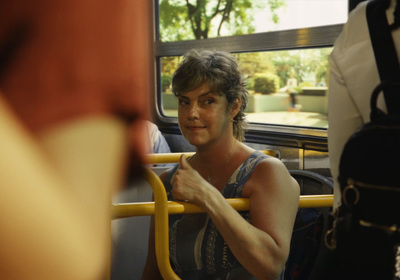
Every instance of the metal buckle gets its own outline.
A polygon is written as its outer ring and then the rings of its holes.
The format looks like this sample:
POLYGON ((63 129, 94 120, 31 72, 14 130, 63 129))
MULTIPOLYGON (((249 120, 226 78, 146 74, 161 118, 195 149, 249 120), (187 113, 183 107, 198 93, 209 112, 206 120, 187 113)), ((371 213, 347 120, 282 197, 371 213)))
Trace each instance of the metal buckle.
POLYGON ((352 184, 354 183, 350 180, 348 181, 350 181, 348 185, 344 188, 342 195, 342 199, 344 204, 346 205, 350 205, 350 204, 347 200, 347 196, 346 198, 347 193, 351 190, 354 191, 355 197, 354 201, 352 204, 352 205, 356 205, 359 201, 360 197, 360 195, 359 191, 357 187, 352 184))

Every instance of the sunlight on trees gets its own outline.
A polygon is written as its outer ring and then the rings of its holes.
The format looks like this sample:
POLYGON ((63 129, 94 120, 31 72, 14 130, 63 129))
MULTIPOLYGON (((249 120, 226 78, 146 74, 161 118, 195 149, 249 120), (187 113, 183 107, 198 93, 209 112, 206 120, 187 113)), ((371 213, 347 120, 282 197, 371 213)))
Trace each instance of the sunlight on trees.
MULTIPOLYGON (((273 93, 273 88, 276 92, 281 88, 286 86, 291 72, 293 72, 293 76, 297 81, 298 85, 303 86, 326 86, 328 83, 327 77, 328 69, 328 56, 333 48, 321 48, 317 49, 310 49, 283 51, 242 53, 234 54, 238 61, 242 72, 246 77, 248 81, 248 90, 252 93, 273 93), (259 84, 262 79, 267 81, 272 86, 266 85, 263 87, 259 84), (260 79, 255 83, 256 78, 260 79)), ((162 71, 162 83, 163 92, 168 91, 169 86, 168 81, 170 81, 173 73, 177 67, 180 60, 180 57, 165 57, 161 59, 162 71)))
POLYGON ((170 41, 174 41, 198 39, 231 35, 251 34, 255 32, 255 27, 254 14, 265 9, 267 4, 272 15, 271 24, 279 22, 279 18, 276 12, 279 8, 285 5, 285 0, 271 0, 265 1, 241 0, 160 0, 160 40, 165 42, 170 41))
MULTIPOLYGON (((271 15, 270 24, 275 24, 279 22, 278 11, 286 6, 288 0, 265 0, 261 1, 247 0, 160 0, 160 41, 175 41, 199 39, 222 36, 227 34, 231 36, 251 33, 255 32, 255 24, 253 15, 261 11, 268 9, 271 15)), ((242 71, 248 80, 248 88, 251 93, 273 93, 286 86, 291 72, 298 85, 311 85, 318 86, 327 84, 328 58, 331 48, 310 49, 264 52, 242 53, 234 54, 238 60, 242 71)), ((163 92, 168 92, 173 72, 177 68, 180 57, 164 57, 161 61, 161 86, 163 92)))

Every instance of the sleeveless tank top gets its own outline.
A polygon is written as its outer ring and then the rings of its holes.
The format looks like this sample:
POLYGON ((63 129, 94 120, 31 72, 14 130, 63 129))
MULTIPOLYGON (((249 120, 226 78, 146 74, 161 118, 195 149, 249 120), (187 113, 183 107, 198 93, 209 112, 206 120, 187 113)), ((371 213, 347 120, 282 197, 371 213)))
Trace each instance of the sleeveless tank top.
MULTIPOLYGON (((170 215, 169 220, 170 248, 170 258, 172 267, 181 279, 196 280, 218 279, 219 280, 256 280, 237 260, 208 215, 209 214, 203 214, 180 215, 170 215)), ((243 187, 255 168, 259 162, 268 157, 268 156, 258 151, 254 151, 238 168, 233 174, 222 191, 224 198, 241 198, 243 187)), ((177 164, 175 167, 169 170, 164 180, 164 184, 168 195, 168 200, 174 200, 171 191, 172 187, 170 183, 171 179, 179 167, 177 164)), ((243 218, 250 223, 250 215, 249 211, 239 212, 243 218)))

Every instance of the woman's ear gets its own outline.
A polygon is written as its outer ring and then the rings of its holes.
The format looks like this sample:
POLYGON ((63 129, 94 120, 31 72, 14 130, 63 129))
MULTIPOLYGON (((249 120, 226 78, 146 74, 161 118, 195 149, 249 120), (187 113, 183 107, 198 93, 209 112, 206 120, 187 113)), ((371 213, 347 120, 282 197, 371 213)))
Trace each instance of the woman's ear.
POLYGON ((238 96, 235 101, 232 103, 231 108, 231 119, 235 119, 234 118, 239 112, 241 108, 242 102, 240 98, 238 96))

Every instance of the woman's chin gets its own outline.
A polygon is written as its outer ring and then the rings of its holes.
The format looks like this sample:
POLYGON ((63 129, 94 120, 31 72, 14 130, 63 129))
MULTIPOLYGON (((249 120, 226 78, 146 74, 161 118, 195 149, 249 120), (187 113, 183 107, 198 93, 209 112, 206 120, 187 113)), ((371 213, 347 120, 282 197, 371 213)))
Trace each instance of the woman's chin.
POLYGON ((190 144, 194 146, 201 146, 205 144, 206 143, 205 139, 204 139, 200 137, 185 137, 190 144))

